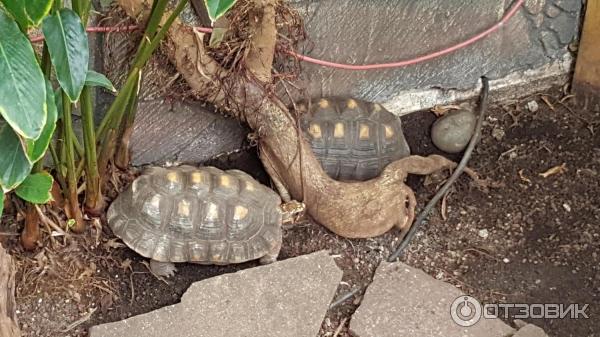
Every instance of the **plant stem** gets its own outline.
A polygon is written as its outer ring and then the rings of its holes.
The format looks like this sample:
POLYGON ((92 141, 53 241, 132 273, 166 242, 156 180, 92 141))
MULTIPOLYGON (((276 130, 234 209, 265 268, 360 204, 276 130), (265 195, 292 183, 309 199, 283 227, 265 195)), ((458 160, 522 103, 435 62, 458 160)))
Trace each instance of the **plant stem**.
POLYGON ((25 222, 23 231, 21 234, 21 242, 23 246, 26 250, 32 250, 36 248, 36 244, 39 238, 39 217, 33 204, 27 202, 25 212, 25 222))
MULTIPOLYGON (((24 248, 28 250, 34 249, 39 238, 39 217, 34 205, 26 201, 25 222, 23 230, 21 234, 21 242, 24 248)), ((46 80, 50 78, 52 63, 46 43, 44 43, 40 65, 43 74, 46 80)), ((43 168, 43 159, 40 159, 32 166, 31 174, 41 172, 43 168)))
POLYGON ((72 128, 71 133, 73 141, 74 148, 80 158, 83 158, 84 156, 84 148, 79 141, 76 135, 74 130, 72 128))
MULTIPOLYGON (((134 63, 134 67, 136 66, 142 68, 151 56, 154 51, 158 46, 170 28, 175 19, 177 18, 184 8, 188 1, 189 0, 181 0, 171 14, 167 19, 158 32, 151 40, 150 44, 140 52, 136 56, 136 62, 134 63)), ((161 15, 162 18, 162 12, 161 15)))
POLYGON ((119 93, 104 117, 97 131, 98 140, 102 142, 106 134, 107 128, 109 123, 116 126, 121 125, 121 117, 117 115, 123 115, 125 106, 129 101, 129 96, 137 93, 132 91, 134 83, 137 79, 138 74, 146 63, 165 35, 175 19, 181 12, 188 0, 181 0, 176 8, 162 26, 159 32, 155 34, 166 7, 168 0, 158 0, 153 3, 152 11, 143 37, 135 57, 133 64, 123 88, 119 93))
POLYGON ((111 105, 101 122, 96 132, 97 138, 100 143, 103 143, 108 130, 112 126, 120 124, 116 123, 115 119, 119 118, 118 116, 123 114, 127 104, 128 104, 130 96, 134 86, 138 80, 140 75, 140 70, 137 68, 132 68, 127 78, 123 87, 111 105))
MULTIPOLYGON (((33 250, 36 246, 36 244, 39 239, 39 217, 36 211, 34 204, 27 202, 25 212, 25 221, 23 230, 21 234, 21 242, 23 246, 26 250, 33 250)), ((41 171, 43 167, 41 158, 39 161, 34 164, 32 168, 31 173, 37 173, 41 171)))
MULTIPOLYGON (((135 57, 134 62, 133 69, 142 69, 167 33, 172 24, 181 12, 188 0, 181 0, 177 6, 167 19, 158 32, 154 35, 162 17, 165 7, 162 1, 157 1, 147 25, 146 30, 135 57)), ((133 130, 133 126, 137 110, 137 92, 139 88, 139 82, 128 95, 133 95, 123 113, 123 117, 118 118, 120 142, 115 159, 115 165, 122 169, 126 169, 129 165, 130 160, 129 151, 129 144, 133 130)))
MULTIPOLYGON (((130 152, 129 145, 132 133, 133 133, 133 125, 137 109, 138 95, 136 94, 131 96, 131 98, 124 112, 124 118, 121 123, 119 129, 120 141, 115 158, 115 165, 121 169, 125 170, 129 166, 130 160, 130 152)), ((137 92, 139 88, 139 84, 133 89, 137 92)))
MULTIPOLYGON (((103 200, 101 192, 100 180, 98 173, 96 146, 95 130, 94 123, 92 101, 90 88, 86 86, 83 89, 80 100, 81 102, 81 111, 85 152, 84 156, 86 176, 86 193, 85 206, 87 211, 96 216, 100 213, 103 207, 103 200)), ((80 176, 75 173, 78 178, 80 176)))
MULTIPOLYGON (((109 128, 109 137, 107 137, 102 145, 102 151, 99 160, 99 165, 101 170, 106 168, 110 159, 114 157, 116 146, 117 138, 119 134, 117 129, 119 125, 117 123, 122 120, 123 116, 126 112, 131 110, 137 101, 137 89, 141 75, 139 72, 138 81, 133 82, 133 87, 128 86, 127 90, 131 92, 129 99, 124 107, 119 110, 119 114, 110 122, 112 122, 109 128)), ((128 162, 118 167, 123 169, 128 166, 128 162)))
MULTIPOLYGON (((86 187, 85 207, 86 211, 95 216, 99 216, 103 208, 103 197, 101 191, 100 177, 98 172, 96 142, 92 96, 90 87, 85 86, 82 91, 80 99, 84 146, 79 153, 80 157, 85 163, 86 187)), ((91 0, 73 0, 73 10, 80 16, 83 26, 87 26, 91 4, 91 0)), ((80 176, 83 165, 75 167, 73 162, 73 176, 76 183, 80 176)), ((72 139, 76 140, 74 135, 72 139)))
POLYGON ((87 26, 91 4, 90 0, 73 0, 72 3, 72 8, 80 17, 82 23, 84 27, 87 26))
POLYGON ((67 191, 62 191, 68 203, 67 207, 67 213, 69 217, 75 220, 75 224, 73 227, 73 231, 78 232, 82 232, 85 230, 85 226, 79 206, 77 191, 77 178, 75 174, 74 152, 72 128, 71 103, 68 96, 61 90, 62 95, 63 117, 63 132, 67 173, 67 191))
POLYGON ((56 177, 63 191, 66 191, 66 183, 62 174, 60 167, 61 163, 59 159, 55 148, 53 143, 51 142, 49 145, 49 150, 55 166, 56 172, 56 177))

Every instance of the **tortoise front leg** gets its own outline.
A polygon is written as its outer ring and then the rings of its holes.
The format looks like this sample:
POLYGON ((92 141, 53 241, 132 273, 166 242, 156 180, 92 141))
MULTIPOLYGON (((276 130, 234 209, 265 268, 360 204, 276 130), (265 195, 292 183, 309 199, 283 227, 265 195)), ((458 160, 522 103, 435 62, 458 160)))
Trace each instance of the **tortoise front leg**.
POLYGON ((177 269, 175 266, 172 262, 162 262, 154 260, 150 260, 150 271, 157 276, 162 277, 173 277, 177 269))
POLYGON ((269 252, 264 256, 260 258, 259 262, 264 265, 272 263, 277 261, 277 258, 281 249, 282 245, 282 240, 279 240, 269 252))

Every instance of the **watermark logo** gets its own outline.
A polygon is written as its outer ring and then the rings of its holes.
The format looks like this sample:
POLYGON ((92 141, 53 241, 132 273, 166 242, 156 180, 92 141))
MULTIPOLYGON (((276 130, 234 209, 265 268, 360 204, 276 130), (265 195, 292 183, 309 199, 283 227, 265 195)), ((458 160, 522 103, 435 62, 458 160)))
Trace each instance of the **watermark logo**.
POLYGON ((523 303, 494 303, 482 305, 479 301, 472 297, 463 295, 455 299, 451 304, 450 313, 454 322, 463 327, 470 327, 477 323, 481 318, 488 319, 493 319, 501 317, 507 319, 562 319, 566 318, 575 319, 589 318, 586 312, 588 308, 589 304, 566 304, 548 303, 544 304, 538 303, 527 304, 523 303))
POLYGON ((470 296, 462 296, 455 299, 452 304, 450 310, 451 316, 454 322, 461 326, 465 327, 469 327, 477 323, 481 319, 482 315, 482 307, 478 300, 470 296))

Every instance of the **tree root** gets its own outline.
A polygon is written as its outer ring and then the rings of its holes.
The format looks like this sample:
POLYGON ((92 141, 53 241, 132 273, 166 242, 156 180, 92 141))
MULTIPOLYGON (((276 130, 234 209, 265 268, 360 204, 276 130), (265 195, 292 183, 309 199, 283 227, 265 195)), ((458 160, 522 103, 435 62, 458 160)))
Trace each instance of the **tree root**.
MULTIPOLYGON (((301 200, 306 204, 308 212, 315 220, 337 234, 351 238, 363 238, 381 235, 394 227, 405 230, 412 222, 416 203, 414 193, 404 182, 408 174, 430 174, 436 171, 457 167, 455 163, 441 156, 433 155, 427 157, 410 156, 389 164, 379 177, 365 182, 341 182, 331 179, 323 170, 301 132, 297 132, 295 119, 281 101, 264 88, 271 86, 270 70, 275 46, 276 28, 268 10, 274 0, 255 0, 258 7, 264 9, 260 24, 252 25, 254 42, 250 45, 259 49, 248 53, 251 62, 247 62, 248 76, 228 76, 227 70, 221 68, 206 52, 202 35, 176 20, 169 32, 169 37, 174 47, 169 57, 192 88, 203 94, 210 103, 233 113, 247 123, 259 136, 260 157, 268 173, 285 188, 294 199, 301 200)), ((130 14, 139 13, 147 0, 123 0, 134 9, 130 14)))
POLYGON ((5 337, 14 337, 21 336, 16 316, 16 304, 14 296, 15 286, 15 267, 11 256, 0 246, 0 336, 5 337))
POLYGON ((35 208, 35 205, 31 204, 27 204, 25 212, 25 223, 23 231, 21 235, 21 242, 23 246, 26 250, 32 250, 37 247, 37 243, 39 239, 39 228, 40 220, 35 208))

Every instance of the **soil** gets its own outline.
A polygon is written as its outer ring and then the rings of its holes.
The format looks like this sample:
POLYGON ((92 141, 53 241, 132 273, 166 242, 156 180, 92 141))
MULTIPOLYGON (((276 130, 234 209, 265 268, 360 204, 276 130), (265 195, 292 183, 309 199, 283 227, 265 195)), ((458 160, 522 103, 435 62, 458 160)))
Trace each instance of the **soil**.
MULTIPOLYGON (((403 262, 422 269, 434 277, 451 283, 485 303, 576 303, 589 305, 586 312, 590 319, 531 319, 526 321, 544 328, 550 336, 600 336, 600 330, 600 256, 600 114, 574 109, 569 100, 559 104, 560 93, 556 90, 544 97, 553 106, 549 106, 537 94, 511 106, 497 106, 490 109, 484 125, 482 140, 468 165, 492 182, 489 192, 479 191, 466 177, 462 177, 448 195, 444 214, 437 208, 400 258, 403 262), (536 101, 540 109, 533 112, 524 107, 531 101, 536 101), (539 175, 552 168, 556 169, 546 177, 539 175)), ((44 249, 24 253, 19 247, 16 234, 23 220, 9 214, 4 217, 1 231, 5 234, 6 244, 18 260, 17 291, 18 317, 25 336, 85 336, 89 326, 118 320, 176 303, 192 282, 254 266, 255 262, 234 266, 202 266, 181 263, 176 277, 162 282, 149 273, 143 259, 115 240, 107 226, 97 222, 86 236, 65 238, 57 237, 53 247, 46 236, 44 249)), ((328 248, 345 274, 336 298, 350 290, 358 289, 356 295, 330 311, 323 323, 320 336, 333 336, 339 325, 343 325, 338 336, 350 336, 347 325, 378 265, 398 243, 398 232, 394 230, 378 238, 357 240, 343 239, 308 220, 285 230, 280 260, 328 248)), ((436 116, 429 112, 413 113, 403 118, 405 133, 414 154, 441 153, 431 144, 428 131, 436 116)), ((444 177, 410 177, 408 183, 415 190, 420 208, 432 197, 444 177)), ((266 177, 254 155, 243 154, 244 168, 264 181, 266 177)), ((225 168, 236 164, 220 161, 214 164, 225 168)), ((512 317, 504 320, 513 325, 512 317)))

